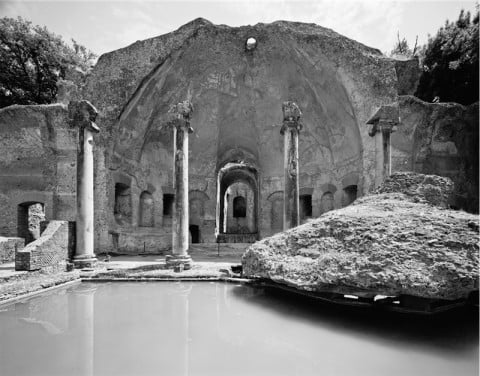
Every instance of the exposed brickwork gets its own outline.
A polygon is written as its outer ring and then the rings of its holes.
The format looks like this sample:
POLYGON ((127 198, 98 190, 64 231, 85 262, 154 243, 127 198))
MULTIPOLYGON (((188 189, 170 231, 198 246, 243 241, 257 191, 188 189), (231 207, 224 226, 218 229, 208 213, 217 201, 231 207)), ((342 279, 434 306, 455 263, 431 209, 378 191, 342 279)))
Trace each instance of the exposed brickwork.
POLYGON ((15 257, 15 270, 26 270, 31 271, 53 266, 64 262, 68 257, 69 235, 69 223, 66 221, 50 221, 39 239, 29 244, 22 250, 16 252, 15 257))

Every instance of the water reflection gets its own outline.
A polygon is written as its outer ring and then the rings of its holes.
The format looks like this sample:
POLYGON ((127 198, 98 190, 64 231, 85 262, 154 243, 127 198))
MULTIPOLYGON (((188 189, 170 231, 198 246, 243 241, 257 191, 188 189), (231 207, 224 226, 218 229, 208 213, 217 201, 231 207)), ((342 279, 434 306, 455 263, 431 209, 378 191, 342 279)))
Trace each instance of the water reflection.
POLYGON ((314 305, 288 296, 271 294, 247 286, 205 282, 189 283, 137 283, 83 284, 2 308, 0 312, 0 375, 203 375, 386 375, 427 375, 478 374, 478 317, 464 313, 437 319, 415 319, 392 315, 378 315, 373 313, 314 305))

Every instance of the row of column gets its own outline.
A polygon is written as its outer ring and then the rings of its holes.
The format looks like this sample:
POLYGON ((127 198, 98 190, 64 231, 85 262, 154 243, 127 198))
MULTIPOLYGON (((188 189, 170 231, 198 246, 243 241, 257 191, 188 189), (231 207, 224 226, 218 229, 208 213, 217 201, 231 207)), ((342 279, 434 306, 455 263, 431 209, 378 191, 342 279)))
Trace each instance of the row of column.
MULTIPOLYGON (((94 250, 94 180, 93 135, 100 131, 95 122, 98 113, 94 106, 87 101, 79 101, 69 103, 69 115, 72 122, 79 130, 77 158, 77 207, 76 230, 76 253, 74 257, 74 262, 77 267, 91 267, 96 261, 94 250)), ((189 134, 193 132, 190 122, 193 106, 188 100, 173 106, 169 111, 170 119, 168 124, 173 131, 174 139, 174 183, 175 201, 173 217, 172 240, 172 255, 166 256, 166 265, 170 268, 191 269, 192 259, 188 254, 189 240, 188 161, 188 144, 189 134)), ((302 114, 296 102, 287 101, 282 104, 283 122, 280 133, 284 136, 284 230, 298 226, 300 222, 299 203, 299 166, 298 137, 302 127, 300 120, 302 114)), ((390 106, 382 106, 378 112, 366 123, 374 125, 370 131, 371 136, 382 135, 383 165, 376 168, 382 170, 382 178, 391 174, 390 134, 398 123, 398 108, 390 106)))

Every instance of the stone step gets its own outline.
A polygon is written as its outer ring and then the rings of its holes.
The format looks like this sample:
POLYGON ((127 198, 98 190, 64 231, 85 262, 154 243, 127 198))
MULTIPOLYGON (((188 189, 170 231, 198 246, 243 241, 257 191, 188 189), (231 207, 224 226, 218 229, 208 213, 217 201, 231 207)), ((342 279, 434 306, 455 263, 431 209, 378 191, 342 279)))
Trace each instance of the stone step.
POLYGON ((235 234, 227 233, 217 234, 217 242, 220 243, 255 243, 257 240, 257 233, 235 234))
POLYGON ((250 243, 195 243, 189 245, 189 253, 213 253, 219 251, 222 253, 228 253, 243 254, 247 248, 252 244, 250 243))

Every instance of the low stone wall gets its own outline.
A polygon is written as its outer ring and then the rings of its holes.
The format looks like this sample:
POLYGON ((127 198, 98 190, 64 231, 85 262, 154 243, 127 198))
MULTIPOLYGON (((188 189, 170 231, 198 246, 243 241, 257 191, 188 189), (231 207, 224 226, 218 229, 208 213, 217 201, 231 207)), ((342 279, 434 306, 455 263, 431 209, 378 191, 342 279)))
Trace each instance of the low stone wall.
POLYGON ((68 259, 69 233, 69 223, 66 221, 50 221, 39 239, 29 244, 23 249, 16 252, 15 257, 15 269, 31 271, 53 266, 57 265, 68 259))
POLYGON ((172 234, 155 228, 154 231, 139 229, 135 232, 111 232, 113 248, 108 252, 115 254, 129 254, 133 255, 144 254, 161 254, 171 249, 172 238, 172 234))
POLYGON ((2 263, 11 262, 15 260, 15 255, 16 251, 24 248, 25 244, 25 240, 21 238, 4 237, 0 237, 0 264, 2 263))

